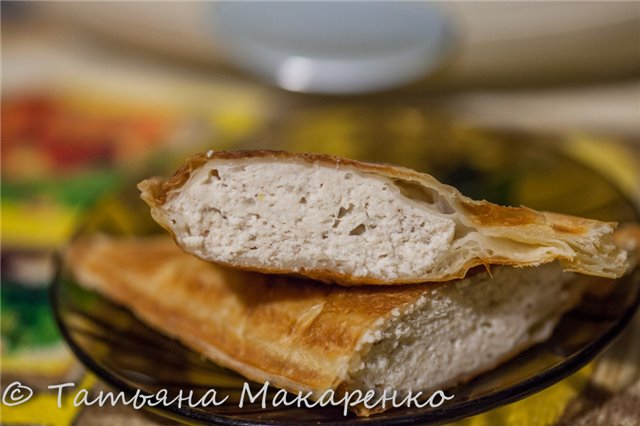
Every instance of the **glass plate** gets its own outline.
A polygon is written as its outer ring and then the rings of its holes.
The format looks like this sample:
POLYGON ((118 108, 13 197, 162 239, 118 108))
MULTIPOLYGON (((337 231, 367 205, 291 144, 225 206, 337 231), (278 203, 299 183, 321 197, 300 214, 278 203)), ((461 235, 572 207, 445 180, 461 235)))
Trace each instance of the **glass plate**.
MULTIPOLYGON (((83 289, 76 284, 62 265, 52 288, 52 301, 59 326, 73 351, 84 364, 106 382, 131 395, 138 390, 150 394, 166 388, 170 393, 193 390, 196 397, 211 388, 231 396, 224 406, 194 408, 174 405, 154 408, 157 413, 182 420, 237 425, 262 424, 420 424, 448 422, 494 408, 522 398, 551 385, 579 369, 605 348, 630 320, 639 303, 639 269, 619 280, 601 280, 600 287, 612 290, 606 294, 591 294, 575 309, 563 317, 551 338, 533 347, 488 373, 449 391, 456 397, 437 408, 398 408, 366 418, 358 418, 351 414, 345 417, 339 408, 310 409, 291 407, 263 409, 256 403, 238 409, 237 402, 244 379, 235 373, 218 366, 142 323, 127 310, 96 294, 83 289)), ((469 196, 512 205, 524 204, 535 208, 622 222, 639 220, 638 212, 620 190, 601 175, 563 153, 564 141, 560 139, 508 134, 462 133, 447 138, 451 143, 416 146, 411 140, 401 140, 393 147, 377 145, 375 141, 332 150, 339 155, 347 148, 351 157, 403 164, 433 174, 442 181, 456 186, 469 196)), ((152 221, 132 182, 124 190, 101 201, 80 230, 80 234, 99 232, 121 235, 162 233, 152 221)), ((285 147, 294 150, 305 144, 288 143, 285 147)), ((594 278, 584 277, 585 285, 594 278)))

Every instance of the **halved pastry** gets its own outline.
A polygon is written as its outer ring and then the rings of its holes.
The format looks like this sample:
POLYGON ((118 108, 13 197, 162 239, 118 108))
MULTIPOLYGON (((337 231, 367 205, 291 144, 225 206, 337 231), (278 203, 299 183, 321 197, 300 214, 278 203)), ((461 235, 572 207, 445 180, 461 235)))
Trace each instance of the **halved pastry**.
POLYGON ((210 262, 267 273, 292 273, 346 285, 369 284, 394 284, 441 281, 464 277, 468 270, 477 265, 500 264, 518 266, 532 266, 559 260, 565 270, 604 277, 619 277, 625 270, 625 252, 615 247, 611 238, 616 224, 517 207, 503 207, 484 201, 475 201, 428 175, 397 166, 373 164, 320 155, 265 151, 211 152, 192 157, 169 179, 152 178, 139 183, 143 199, 150 205, 153 218, 171 233, 184 250, 210 262))
MULTIPOLYGON (((145 322, 182 342, 215 362, 257 382, 265 381, 293 392, 311 391, 318 395, 329 389, 344 392, 355 390, 383 392, 386 388, 403 392, 444 390, 494 367, 534 344, 548 338, 561 315, 575 305, 585 288, 555 262, 533 268, 496 267, 491 272, 475 271, 466 278, 446 283, 388 287, 372 286, 344 287, 326 285, 297 277, 268 275, 224 268, 198 259, 181 251, 169 237, 125 238, 92 237, 74 242, 66 252, 66 262, 80 284, 103 294, 130 309, 145 322)), ((365 406, 351 407, 361 416, 371 412, 365 406)))

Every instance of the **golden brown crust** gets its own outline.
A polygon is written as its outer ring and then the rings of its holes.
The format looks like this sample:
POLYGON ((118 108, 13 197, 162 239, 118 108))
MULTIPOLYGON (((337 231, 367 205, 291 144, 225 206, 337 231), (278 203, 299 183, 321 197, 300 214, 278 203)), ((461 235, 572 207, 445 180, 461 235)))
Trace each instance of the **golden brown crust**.
MULTIPOLYGON (((428 284, 388 287, 343 287, 322 285, 300 278, 257 274, 222 268, 200 260, 183 252, 167 237, 123 238, 115 239, 103 236, 94 236, 75 241, 65 253, 65 262, 81 285, 97 291, 132 310, 142 320, 199 352, 220 365, 234 370, 251 380, 270 383, 293 392, 310 391, 318 395, 329 388, 341 392, 348 390, 348 370, 355 353, 364 351, 363 336, 385 327, 386 318, 415 307, 417 301, 428 296, 433 289, 447 284, 428 284)), ((451 385, 471 379, 492 366, 485 366, 471 374, 455 378, 451 385)), ((503 358, 506 360, 531 344, 524 342, 503 358)), ((368 415, 381 410, 368 411, 365 407, 350 407, 360 415, 368 415)))
POLYGON ((153 218, 166 229, 170 230, 162 208, 167 199, 177 192, 198 168, 210 161, 256 159, 304 161, 312 164, 318 163, 335 167, 352 167, 361 172, 370 173, 392 179, 406 181, 434 189, 450 203, 464 224, 475 229, 483 236, 505 240, 535 251, 535 256, 522 256, 488 253, 466 260, 458 269, 437 275, 430 273, 420 277, 400 277, 391 281, 371 276, 358 277, 332 270, 312 268, 301 268, 295 271, 280 269, 262 265, 249 265, 231 262, 223 265, 266 273, 298 273, 314 279, 346 285, 381 284, 403 284, 445 281, 464 277, 469 269, 477 266, 494 264, 518 266, 532 266, 557 260, 561 261, 567 270, 592 275, 613 278, 623 275, 626 266, 624 252, 616 248, 611 240, 616 224, 555 213, 537 211, 524 207, 504 207, 485 201, 477 201, 466 197, 453 187, 440 183, 432 176, 399 166, 368 163, 321 154, 308 154, 262 150, 258 151, 222 151, 197 154, 187 160, 183 166, 172 176, 165 180, 154 178, 140 182, 141 197, 149 204, 153 218), (547 247, 551 250, 535 250, 547 247))
MULTIPOLYGON (((319 393, 327 389, 347 390, 345 380, 349 365, 365 334, 384 327, 384 321, 394 311, 409 308, 433 289, 447 284, 428 284, 388 287, 341 287, 321 285, 302 278, 258 274, 223 268, 200 260, 183 252, 166 236, 116 239, 104 236, 93 236, 74 241, 65 253, 65 262, 81 285, 96 290, 130 309, 144 321, 186 344, 220 365, 235 370, 247 378, 260 382, 267 380, 276 386, 292 391, 310 391, 319 393)), ((617 243, 628 247, 634 255, 640 253, 640 226, 632 224, 623 227, 615 235, 617 243)), ((373 413, 361 407, 353 407, 360 416, 373 413)), ((455 383, 469 379, 481 373, 484 369, 466 377, 457 377, 455 383)), ((517 354, 525 345, 504 358, 517 354)))
POLYGON ((541 214, 531 209, 520 207, 506 207, 498 206, 486 203, 482 203, 463 201, 460 204, 477 225, 486 226, 505 226, 528 225, 537 223, 542 220, 541 214))

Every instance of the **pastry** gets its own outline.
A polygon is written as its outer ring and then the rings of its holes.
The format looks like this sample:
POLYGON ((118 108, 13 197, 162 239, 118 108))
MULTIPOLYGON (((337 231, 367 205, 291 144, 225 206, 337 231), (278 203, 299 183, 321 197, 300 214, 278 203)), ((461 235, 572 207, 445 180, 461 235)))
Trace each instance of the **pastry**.
POLYGON ((558 260, 565 270, 614 279, 625 271, 625 252, 614 245, 612 235, 616 224, 517 207, 506 207, 471 199, 429 175, 398 166, 366 163, 329 156, 269 151, 210 152, 191 157, 170 179, 152 178, 139 183, 143 199, 149 204, 153 218, 170 232, 184 250, 205 260, 223 265, 266 273, 295 274, 344 285, 375 284, 389 285, 453 280, 464 277, 468 270, 478 265, 536 266, 558 260))
MULTIPOLYGON (((331 286, 295 276, 268 275, 226 268, 200 260, 180 250, 169 237, 116 237, 94 236, 75 241, 65 253, 66 263, 81 285, 99 292, 130 309, 143 321, 190 347, 220 365, 236 371, 251 380, 269 383, 292 392, 311 391, 316 396, 330 389, 342 393, 355 390, 382 392, 386 389, 401 392, 443 390, 481 374, 536 343, 548 338, 561 315, 577 303, 586 286, 576 281, 576 274, 564 272, 557 262, 533 268, 494 267, 491 272, 477 268, 465 278, 449 282, 406 286, 331 286)), ((362 416, 377 411, 361 406, 350 407, 362 416)))

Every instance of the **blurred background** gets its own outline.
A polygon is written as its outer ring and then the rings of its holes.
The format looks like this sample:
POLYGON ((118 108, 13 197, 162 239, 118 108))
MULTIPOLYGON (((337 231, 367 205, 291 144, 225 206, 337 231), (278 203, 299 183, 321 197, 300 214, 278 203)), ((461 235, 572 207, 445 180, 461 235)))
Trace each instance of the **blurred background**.
MULTIPOLYGON (((169 173, 189 154, 208 149, 275 148, 317 152, 399 163, 430 172, 447 181, 434 164, 456 158, 457 140, 473 140, 476 163, 492 161, 482 141, 493 138, 553 146, 595 170, 637 203, 640 198, 640 6, 635 2, 267 2, 1 2, 2 12, 2 229, 2 382, 15 378, 40 386, 68 381, 96 383, 72 358, 57 332, 47 298, 47 286, 54 272, 54 254, 71 236, 88 209, 122 184, 152 173, 169 173)), ((92 409, 47 410, 51 402, 45 394, 27 409, 2 412, 7 422, 67 424, 73 417, 95 425, 92 409)), ((130 411, 113 409, 106 425, 130 418, 130 411)), ((615 395, 630 384, 628 380, 608 384, 615 395)), ((471 194, 501 200, 499 194, 471 194)), ((562 177, 552 176, 553 185, 561 186, 562 177)), ((636 340, 630 353, 640 355, 636 340)), ((571 197, 566 197, 566 211, 571 211, 571 197)), ((141 422, 157 423, 159 419, 141 418, 141 422)))

